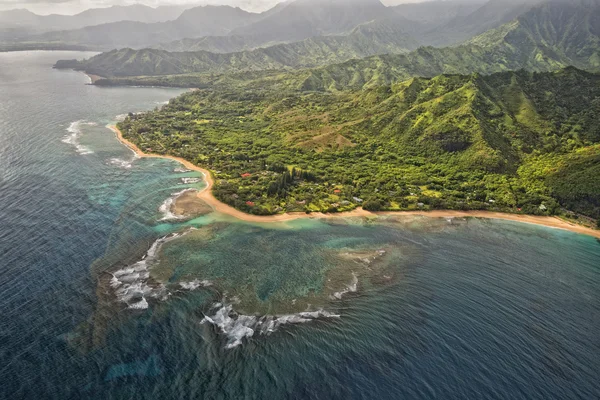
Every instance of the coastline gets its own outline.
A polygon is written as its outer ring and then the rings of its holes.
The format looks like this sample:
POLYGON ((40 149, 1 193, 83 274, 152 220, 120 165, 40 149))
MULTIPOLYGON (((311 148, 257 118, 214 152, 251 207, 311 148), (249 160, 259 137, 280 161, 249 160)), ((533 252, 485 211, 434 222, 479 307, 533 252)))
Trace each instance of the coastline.
POLYGON ((504 220, 539 225, 552 228, 565 230, 594 237, 600 239, 600 230, 596 230, 572 223, 566 221, 554 216, 537 216, 487 211, 467 211, 445 210, 419 211, 393 211, 371 212, 358 208, 352 211, 331 214, 319 213, 291 213, 263 216, 248 214, 219 201, 212 193, 212 188, 214 184, 214 179, 209 171, 194 164, 189 161, 179 157, 144 153, 138 146, 124 138, 120 130, 114 124, 107 127, 114 132, 118 140, 130 149, 140 158, 162 158, 177 161, 188 169, 202 173, 205 177, 206 187, 198 193, 198 197, 216 211, 246 222, 264 223, 293 221, 299 219, 312 219, 354 217, 399 216, 423 216, 435 218, 460 218, 469 217, 504 220))
POLYGON ((94 85, 98 80, 104 79, 104 78, 98 75, 91 74, 85 73, 90 79, 91 80, 90 85, 94 85))

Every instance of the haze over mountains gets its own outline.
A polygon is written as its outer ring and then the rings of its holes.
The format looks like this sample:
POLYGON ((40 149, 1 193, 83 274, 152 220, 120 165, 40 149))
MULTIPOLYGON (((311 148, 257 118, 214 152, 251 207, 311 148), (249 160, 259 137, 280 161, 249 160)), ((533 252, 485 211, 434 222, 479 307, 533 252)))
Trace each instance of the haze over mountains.
MULTIPOLYGON (((535 71, 545 71, 572 66, 592 70, 600 69, 600 56, 598 52, 600 11, 597 0, 581 0, 570 2, 552 0, 528 9, 512 21, 474 37, 460 46, 443 48, 427 47, 418 48, 420 43, 402 29, 403 16, 395 16, 362 24, 355 28, 348 35, 317 36, 297 42, 275 45, 270 47, 223 54, 201 50, 192 52, 172 52, 150 49, 139 50, 125 49, 103 53, 84 62, 60 62, 60 67, 72 67, 105 77, 168 75, 199 73, 226 73, 230 72, 325 67, 313 70, 301 85, 304 89, 318 90, 381 85, 415 76, 433 76, 444 73, 491 73, 524 68, 535 71)), ((490 3, 475 11, 486 13, 490 3)))
POLYGON ((41 48, 78 45, 90 49, 107 50, 126 47, 139 48, 150 47, 176 51, 205 50, 216 52, 232 52, 303 40, 311 37, 348 34, 361 24, 380 20, 393 21, 396 29, 412 36, 419 44, 441 46, 458 43, 509 21, 529 8, 537 0, 456 0, 436 1, 387 7, 378 0, 295 0, 281 3, 272 9, 260 14, 248 12, 228 6, 185 7, 181 6, 151 8, 143 5, 90 10, 74 16, 38 16, 23 10, 0 12, 0 21, 6 21, 0 29, 0 42, 9 43, 17 48, 19 44, 41 48))

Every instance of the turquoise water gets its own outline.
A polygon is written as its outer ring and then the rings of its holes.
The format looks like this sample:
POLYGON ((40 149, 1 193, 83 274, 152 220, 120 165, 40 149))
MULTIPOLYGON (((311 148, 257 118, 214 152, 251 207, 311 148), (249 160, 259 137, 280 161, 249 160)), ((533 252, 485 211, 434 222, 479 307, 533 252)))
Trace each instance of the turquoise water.
POLYGON ((50 69, 56 59, 83 57, 81 53, 51 52, 0 53, 0 294, 0 398, 168 399, 173 398, 285 398, 596 399, 600 393, 600 244, 596 239, 562 231, 509 222, 470 219, 388 218, 376 220, 344 219, 329 221, 302 220, 284 224, 245 224, 213 213, 188 221, 166 219, 160 208, 173 194, 202 183, 184 184, 181 178, 198 176, 167 160, 136 159, 105 126, 121 114, 154 108, 182 91, 153 88, 99 88, 87 85, 85 74, 50 69))

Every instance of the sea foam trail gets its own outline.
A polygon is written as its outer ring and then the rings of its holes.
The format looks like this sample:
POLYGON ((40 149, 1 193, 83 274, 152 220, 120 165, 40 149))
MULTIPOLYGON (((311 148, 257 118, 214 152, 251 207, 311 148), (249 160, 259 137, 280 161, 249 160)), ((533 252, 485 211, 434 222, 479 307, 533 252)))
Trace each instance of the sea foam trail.
POLYGON ((274 332, 281 326, 289 324, 297 324, 304 323, 324 318, 339 318, 339 315, 322 310, 277 316, 254 316, 239 314, 234 311, 232 305, 225 305, 221 303, 217 303, 213 308, 215 311, 213 315, 206 315, 200 324, 210 324, 216 326, 223 335, 227 338, 226 349, 232 349, 242 344, 244 338, 250 338, 256 335, 269 335, 274 332))
POLYGON ((83 155, 92 154, 93 151, 79 143, 79 140, 82 133, 81 128, 83 125, 94 126, 96 125, 96 123, 84 121, 85 120, 77 120, 79 121, 72 122, 67 129, 68 134, 63 137, 62 142, 70 145, 74 147, 78 153, 83 155))
POLYGON ((174 193, 162 203, 159 207, 159 211, 163 216, 160 221, 179 220, 186 217, 175 215, 171 210, 173 204, 177 198, 187 192, 194 191, 196 190, 190 188, 174 193))

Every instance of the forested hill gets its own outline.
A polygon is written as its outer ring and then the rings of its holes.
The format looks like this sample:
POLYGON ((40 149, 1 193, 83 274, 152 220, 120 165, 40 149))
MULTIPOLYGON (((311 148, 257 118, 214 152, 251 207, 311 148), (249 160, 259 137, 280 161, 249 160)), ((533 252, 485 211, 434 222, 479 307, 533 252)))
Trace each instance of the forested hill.
POLYGON ((303 90, 340 90, 382 85, 407 79, 414 76, 434 76, 444 73, 468 74, 474 72, 486 74, 510 70, 551 71, 571 65, 591 71, 600 70, 600 3, 596 0, 575 0, 574 2, 552 1, 535 7, 512 22, 478 36, 462 46, 445 48, 424 47, 405 54, 387 54, 352 60, 339 64, 330 63, 363 55, 370 50, 380 52, 393 51, 398 52, 415 46, 414 40, 395 29, 394 25, 380 22, 360 26, 348 37, 321 37, 299 42, 239 53, 219 54, 205 52, 173 53, 157 50, 121 50, 102 54, 83 62, 69 62, 57 64, 62 67, 73 67, 106 77, 122 76, 189 75, 181 78, 127 80, 128 83, 168 84, 178 86, 202 86, 205 79, 198 77, 195 84, 191 73, 211 73, 216 74, 248 70, 268 70, 284 68, 302 68, 322 64, 332 64, 319 68, 292 74, 283 79, 303 90))
POLYGON ((474 38, 464 45, 451 48, 440 48, 426 47, 404 55, 385 55, 350 61, 313 70, 301 87, 308 90, 341 89, 351 87, 375 86, 405 79, 414 76, 433 76, 444 73, 455 73, 466 74, 474 72, 489 73, 511 70, 525 69, 533 71, 549 71, 568 66, 573 66, 592 71, 600 71, 600 2, 596 0, 575 0, 571 2, 559 1, 551 1, 535 7, 511 22, 474 38))
POLYGON ((58 62, 56 67, 65 67, 81 69, 87 72, 105 77, 120 76, 166 75, 190 73, 222 73, 240 71, 292 68, 307 68, 346 61, 353 58, 360 58, 375 54, 396 53, 405 53, 418 47, 418 42, 403 31, 396 23, 395 19, 385 19, 358 26, 347 36, 320 36, 293 43, 276 45, 271 47, 225 54, 204 51, 190 52, 168 52, 163 50, 149 49, 138 50, 128 49, 115 50, 101 54, 81 62, 58 62))
POLYGON ((287 211, 344 211, 361 205, 370 210, 431 209, 483 209, 551 215, 564 207, 597 218, 600 212, 600 75, 568 68, 549 73, 509 72, 488 75, 442 75, 432 78, 413 78, 404 82, 361 90, 329 93, 270 90, 251 91, 227 90, 199 90, 182 95, 160 110, 132 116, 119 125, 125 136, 144 150, 180 156, 214 171, 216 183, 214 193, 221 200, 247 212, 265 214, 287 211))

